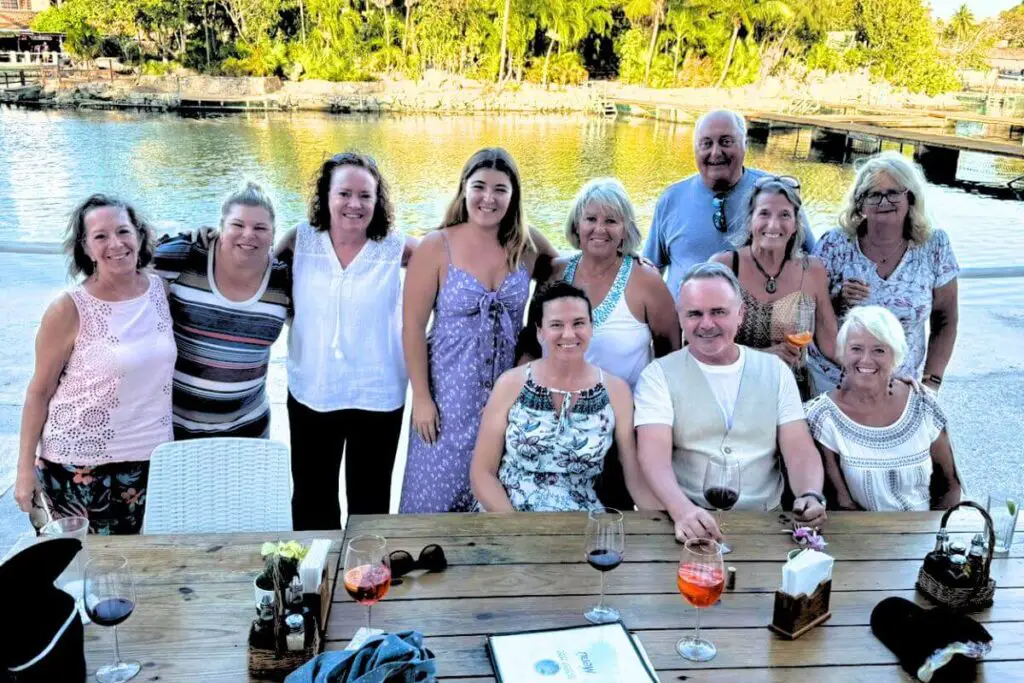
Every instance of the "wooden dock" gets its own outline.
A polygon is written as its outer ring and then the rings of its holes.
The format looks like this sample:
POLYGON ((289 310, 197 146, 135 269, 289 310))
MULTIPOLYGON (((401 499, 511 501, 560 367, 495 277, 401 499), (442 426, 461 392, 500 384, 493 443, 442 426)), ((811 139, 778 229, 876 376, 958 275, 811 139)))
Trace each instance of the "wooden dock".
POLYGON ((855 135, 882 140, 941 149, 984 153, 1013 158, 1024 159, 1024 145, 1007 142, 1000 142, 952 135, 928 133, 846 120, 837 120, 820 116, 796 116, 764 112, 750 112, 745 114, 750 123, 766 125, 770 128, 780 124, 785 127, 812 128, 829 135, 846 136, 855 135))

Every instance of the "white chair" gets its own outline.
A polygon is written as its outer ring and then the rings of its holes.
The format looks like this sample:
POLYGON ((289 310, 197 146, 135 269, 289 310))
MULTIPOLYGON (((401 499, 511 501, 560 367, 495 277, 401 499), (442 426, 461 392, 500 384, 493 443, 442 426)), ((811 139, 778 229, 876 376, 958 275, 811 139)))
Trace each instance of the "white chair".
POLYGON ((157 447, 151 457, 142 534, 292 531, 289 447, 283 443, 257 438, 205 438, 165 443, 157 447))

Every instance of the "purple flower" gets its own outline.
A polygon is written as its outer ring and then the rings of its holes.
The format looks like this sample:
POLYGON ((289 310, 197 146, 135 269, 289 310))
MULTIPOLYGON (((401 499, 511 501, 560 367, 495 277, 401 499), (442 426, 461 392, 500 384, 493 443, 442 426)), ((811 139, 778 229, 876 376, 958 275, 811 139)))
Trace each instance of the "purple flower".
POLYGON ((802 546, 810 548, 819 551, 823 551, 827 543, 823 537, 818 534, 817 530, 809 527, 799 527, 793 531, 793 538, 796 543, 802 546))

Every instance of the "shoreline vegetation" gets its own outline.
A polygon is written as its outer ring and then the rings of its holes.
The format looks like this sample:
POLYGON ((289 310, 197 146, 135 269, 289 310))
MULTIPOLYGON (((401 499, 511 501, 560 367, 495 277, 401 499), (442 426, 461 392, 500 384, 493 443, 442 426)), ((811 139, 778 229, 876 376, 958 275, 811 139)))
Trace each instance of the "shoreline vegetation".
POLYGON ((288 81, 275 77, 238 77, 185 74, 158 76, 115 75, 109 72, 69 70, 59 77, 52 71, 34 85, 0 91, 0 103, 63 109, 132 109, 156 111, 218 110, 223 111, 311 111, 335 113, 407 113, 480 114, 493 113, 615 115, 614 99, 626 100, 633 104, 631 115, 652 113, 656 108, 668 111, 668 120, 688 122, 699 112, 723 106, 745 111, 814 114, 835 106, 893 112, 931 110, 962 111, 965 107, 954 92, 931 96, 877 82, 865 71, 852 74, 815 74, 805 80, 771 77, 763 82, 735 88, 716 87, 659 89, 611 81, 592 81, 585 85, 542 86, 537 84, 509 82, 501 84, 461 77, 439 71, 429 71, 417 80, 388 75, 376 81, 334 82, 319 80, 288 81))
POLYGON ((638 102, 662 99, 683 109, 800 107, 799 102, 852 102, 893 109, 905 106, 956 107, 947 94, 974 83, 985 72, 985 52, 999 41, 1024 46, 1024 4, 980 23, 965 6, 946 22, 933 19, 926 0, 67 0, 38 14, 31 26, 37 32, 63 35, 63 48, 80 67, 106 63, 107 71, 85 76, 44 74, 41 85, 8 93, 5 99, 61 107, 99 106, 173 110, 195 100, 256 101, 266 109, 391 112, 607 112, 606 91, 627 92, 638 102), (114 77, 115 72, 131 72, 132 78, 114 77))

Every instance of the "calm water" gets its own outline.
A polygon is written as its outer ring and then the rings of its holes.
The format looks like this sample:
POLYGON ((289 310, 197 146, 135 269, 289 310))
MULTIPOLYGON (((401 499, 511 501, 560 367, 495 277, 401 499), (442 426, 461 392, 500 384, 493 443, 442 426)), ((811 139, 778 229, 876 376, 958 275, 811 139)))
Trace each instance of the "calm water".
MULTIPOLYGON (((325 155, 352 148, 375 155, 391 182, 399 225, 411 232, 434 227, 454 191, 461 166, 474 150, 487 145, 505 145, 516 157, 523 173, 525 204, 529 220, 563 245, 562 222, 577 189, 590 177, 609 175, 619 176, 633 197, 642 230, 646 231, 658 195, 669 184, 695 171, 690 127, 666 123, 559 117, 347 117, 313 114, 223 117, 199 119, 160 114, 42 111, 0 108, 0 240, 59 241, 70 208, 90 193, 103 190, 130 198, 162 230, 216 223, 221 198, 244 179, 253 179, 271 189, 279 202, 280 225, 289 226, 302 218, 309 180, 325 155)), ((1024 202, 994 198, 947 187, 931 187, 927 199, 938 224, 949 232, 963 266, 1024 265, 1024 202)), ((834 214, 852 177, 853 165, 818 162, 809 149, 809 134, 774 134, 767 145, 751 145, 747 164, 800 177, 816 234, 832 227, 834 214)), ((998 184, 1024 174, 1024 163, 999 160, 983 155, 963 155, 961 177, 998 184)))

